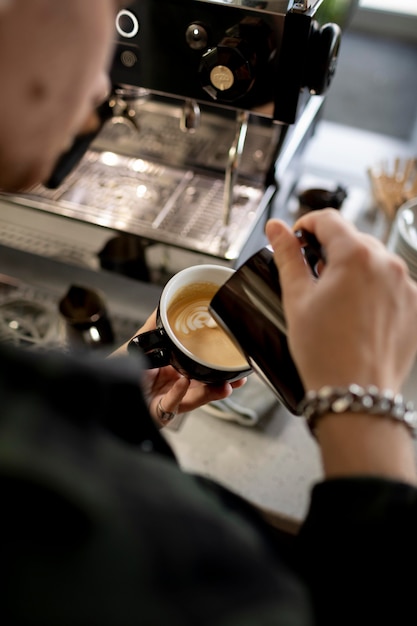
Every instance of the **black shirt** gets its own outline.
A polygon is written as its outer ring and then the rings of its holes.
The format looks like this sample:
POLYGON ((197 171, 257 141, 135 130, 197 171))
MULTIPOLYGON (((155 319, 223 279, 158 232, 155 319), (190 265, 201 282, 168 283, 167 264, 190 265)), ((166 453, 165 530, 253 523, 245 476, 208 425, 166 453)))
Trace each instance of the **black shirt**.
POLYGON ((264 522, 259 513, 241 498, 209 480, 182 472, 172 451, 148 414, 139 386, 140 372, 137 363, 126 359, 93 360, 0 349, 0 411, 1 583, 0 624, 81 625, 254 626, 328 624, 379 624, 392 614, 404 620, 413 607, 413 579, 405 578, 404 564, 411 564, 416 551, 417 491, 409 486, 377 479, 327 481, 314 488, 311 508, 298 537, 283 544, 281 535, 264 522))

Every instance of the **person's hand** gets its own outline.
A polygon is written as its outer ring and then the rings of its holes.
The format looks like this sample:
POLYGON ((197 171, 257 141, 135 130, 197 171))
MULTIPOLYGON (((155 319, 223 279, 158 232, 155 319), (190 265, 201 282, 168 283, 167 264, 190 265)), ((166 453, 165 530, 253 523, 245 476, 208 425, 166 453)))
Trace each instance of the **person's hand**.
MULTIPOLYGON (((359 232, 333 208, 306 214, 295 223, 294 230, 302 228, 314 234, 324 249, 326 260, 318 278, 314 278, 301 253, 299 243, 293 232, 283 223, 273 219, 267 223, 266 233, 274 250, 274 259, 279 270, 284 310, 286 314, 289 346, 306 390, 316 390, 326 385, 345 387, 355 382, 362 386, 375 385, 381 389, 400 390, 413 365, 417 347, 417 285, 409 276, 405 263, 386 249, 382 243, 368 235, 359 232)), ((417 484, 414 444, 407 427, 395 420, 366 413, 347 412, 338 414, 326 413, 317 423, 315 433, 320 446, 325 477, 368 475, 381 476, 417 484)))
MULTIPOLYGON (((226 398, 231 395, 233 389, 243 386, 248 379, 244 378, 232 383, 224 383, 220 385, 213 385, 205 384, 195 380, 191 380, 183 376, 174 368, 170 366, 166 367, 144 370, 143 375, 142 387, 151 415, 161 428, 164 424, 161 419, 161 410, 166 413, 186 413, 210 402, 226 398)), ((152 330, 156 327, 156 311, 154 311, 135 335, 152 330)), ((110 356, 119 356, 127 353, 127 342, 110 356)))
POLYGON ((354 383, 364 386, 373 384, 382 389, 389 388, 398 392, 410 371, 417 351, 417 285, 409 276, 405 263, 397 256, 389 252, 381 242, 367 234, 360 232, 334 209, 307 213, 295 223, 294 230, 302 228, 314 234, 325 250, 326 263, 318 279, 314 278, 301 253, 298 241, 288 226, 277 220, 270 220, 266 227, 266 234, 274 250, 274 258, 280 274, 284 310, 287 318, 289 347, 306 388, 316 390, 325 385, 345 386, 354 383))

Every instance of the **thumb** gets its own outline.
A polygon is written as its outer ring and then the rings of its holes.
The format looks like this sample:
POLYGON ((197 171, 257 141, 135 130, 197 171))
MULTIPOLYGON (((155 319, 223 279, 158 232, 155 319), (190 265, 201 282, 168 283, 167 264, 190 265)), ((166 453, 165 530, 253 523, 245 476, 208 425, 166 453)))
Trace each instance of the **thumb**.
POLYGON ((280 281, 284 298, 289 298, 291 293, 297 294, 302 290, 306 289, 311 283, 312 274, 304 259, 299 242, 290 227, 279 219, 271 219, 266 223, 265 232, 267 237, 273 249, 275 263, 279 271, 280 281))

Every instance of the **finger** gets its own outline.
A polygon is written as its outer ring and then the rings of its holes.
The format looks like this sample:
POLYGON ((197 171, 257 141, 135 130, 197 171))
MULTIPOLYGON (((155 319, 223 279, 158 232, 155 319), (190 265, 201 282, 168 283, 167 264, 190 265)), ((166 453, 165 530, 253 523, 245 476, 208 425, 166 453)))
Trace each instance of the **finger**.
POLYGON ((327 222, 338 223, 348 226, 350 224, 342 215, 338 210, 329 208, 310 212, 309 212, 297 219, 294 225, 294 230, 305 229, 316 234, 321 225, 327 222))
POLYGON ((373 251, 386 255, 386 248, 384 244, 374 236, 360 231, 353 223, 342 216, 338 210, 330 208, 308 213, 297 220, 294 226, 294 230, 300 229, 304 229, 314 234, 322 246, 325 250, 326 258, 327 263, 337 259, 340 261, 354 253, 358 245, 363 246, 373 251))
POLYGON ((306 289, 310 287, 312 283, 312 274, 310 269, 305 262, 298 239, 295 237, 294 233, 283 221, 272 219, 267 222, 265 230, 267 236, 274 251, 274 260, 279 271, 281 285, 285 298, 292 291, 297 291, 306 289))
POLYGON ((326 254, 326 259, 330 260, 334 253, 345 249, 349 241, 352 241, 352 237, 356 240, 359 233, 355 226, 343 217, 338 210, 332 209, 325 209, 307 213, 296 221, 294 225, 294 230, 300 229, 304 229, 315 235, 318 240, 325 250, 326 254))
POLYGON ((229 397, 233 392, 233 390, 241 387, 246 384, 247 378, 245 377, 232 383, 226 382, 218 385, 198 383, 197 381, 192 381, 192 384, 180 405, 179 404, 178 412, 185 412, 193 410, 211 402, 229 397))
POLYGON ((245 385, 247 381, 247 377, 245 377, 231 383, 230 382, 230 386, 233 388, 231 389, 237 389, 245 385))
POLYGON ((188 391, 190 387, 191 381, 185 377, 180 377, 175 383, 168 392, 164 394, 162 398, 162 402, 163 410, 167 412, 178 412, 181 403, 184 397, 188 391))
POLYGON ((152 416, 156 420, 160 427, 164 427, 176 414, 184 411, 180 411, 180 406, 182 398, 186 395, 190 385, 190 380, 184 377, 182 377, 176 381, 176 382, 166 394, 154 397, 149 408, 152 416))

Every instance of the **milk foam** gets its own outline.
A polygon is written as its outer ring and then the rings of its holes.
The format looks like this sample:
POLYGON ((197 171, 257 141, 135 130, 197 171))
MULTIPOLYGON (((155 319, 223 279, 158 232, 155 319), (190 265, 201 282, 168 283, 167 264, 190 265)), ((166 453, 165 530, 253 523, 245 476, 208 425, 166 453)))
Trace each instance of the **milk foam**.
POLYGON ((175 332, 182 334, 188 334, 191 332, 205 328, 214 328, 217 326, 207 309, 207 304, 201 305, 194 303, 187 306, 179 313, 175 323, 175 332))

